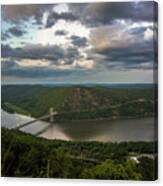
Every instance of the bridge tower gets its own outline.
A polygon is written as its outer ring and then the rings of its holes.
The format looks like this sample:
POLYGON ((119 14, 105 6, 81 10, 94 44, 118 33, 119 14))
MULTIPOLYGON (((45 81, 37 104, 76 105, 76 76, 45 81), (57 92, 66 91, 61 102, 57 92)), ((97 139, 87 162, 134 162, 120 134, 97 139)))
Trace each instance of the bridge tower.
POLYGON ((52 107, 49 109, 50 122, 53 123, 54 121, 54 116, 58 114, 58 112, 53 110, 55 109, 52 107))
POLYGON ((20 122, 18 117, 15 115, 18 113, 14 112, 16 120, 16 127, 19 127, 20 126, 20 122))
POLYGON ((52 106, 49 110, 50 120, 51 123, 54 122, 54 117, 53 119, 54 112, 54 108, 52 106))

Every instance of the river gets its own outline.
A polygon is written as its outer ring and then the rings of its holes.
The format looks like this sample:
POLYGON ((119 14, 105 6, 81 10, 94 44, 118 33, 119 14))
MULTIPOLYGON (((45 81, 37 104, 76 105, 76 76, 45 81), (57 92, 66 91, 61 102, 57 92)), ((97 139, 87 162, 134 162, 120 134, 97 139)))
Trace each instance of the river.
MULTIPOLYGON (((52 124, 43 121, 39 121, 23 128, 21 130, 25 132, 33 134, 37 134, 42 137, 49 139, 59 139, 63 140, 82 141, 101 141, 105 142, 112 141, 110 142, 131 141, 154 141, 154 120, 153 116, 148 118, 125 119, 117 120, 107 120, 85 121, 77 121, 65 122, 52 124)), ((28 116, 24 116, 19 114, 12 114, 5 112, 3 109, 1 112, 1 125, 8 128, 12 128, 16 127, 16 124, 22 124, 26 122, 35 119, 28 116)))

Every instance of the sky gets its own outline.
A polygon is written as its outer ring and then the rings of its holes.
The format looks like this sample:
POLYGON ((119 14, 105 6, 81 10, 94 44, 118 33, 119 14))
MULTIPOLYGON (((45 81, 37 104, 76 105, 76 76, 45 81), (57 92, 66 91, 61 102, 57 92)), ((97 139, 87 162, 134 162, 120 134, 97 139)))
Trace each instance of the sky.
POLYGON ((154 64, 154 46, 156 43, 156 35, 157 25, 154 21, 154 2, 149 1, 145 2, 117 2, 95 3, 42 4, 20 5, 1 5, 1 74, 2 84, 55 83, 153 83, 153 72, 156 67, 154 64))

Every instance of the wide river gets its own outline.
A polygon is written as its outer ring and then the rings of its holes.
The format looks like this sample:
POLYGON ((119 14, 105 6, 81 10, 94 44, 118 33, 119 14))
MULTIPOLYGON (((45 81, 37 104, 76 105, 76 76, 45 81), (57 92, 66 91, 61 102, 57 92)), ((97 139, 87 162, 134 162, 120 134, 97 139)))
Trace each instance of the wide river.
MULTIPOLYGON (((39 136, 50 139, 57 139, 77 141, 102 141, 106 142, 110 141, 114 142, 127 141, 154 141, 154 118, 150 117, 150 118, 127 119, 115 120, 109 120, 87 121, 75 121, 51 124, 43 121, 39 121, 21 129, 22 131, 33 134, 37 134, 39 136)), ((30 117, 17 114, 11 114, 6 112, 2 110, 1 113, 1 125, 8 128, 12 128, 16 127, 16 124, 22 124, 26 122, 35 119, 30 117)))

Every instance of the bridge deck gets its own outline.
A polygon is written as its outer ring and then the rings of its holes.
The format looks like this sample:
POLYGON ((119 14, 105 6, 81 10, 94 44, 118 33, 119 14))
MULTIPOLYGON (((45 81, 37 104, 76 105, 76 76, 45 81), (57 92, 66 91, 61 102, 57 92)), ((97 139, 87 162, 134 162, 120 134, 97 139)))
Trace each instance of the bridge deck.
POLYGON ((33 120, 20 125, 20 126, 15 127, 15 129, 20 129, 31 124, 40 120, 49 118, 50 117, 49 114, 44 116, 43 116, 39 118, 33 120))

